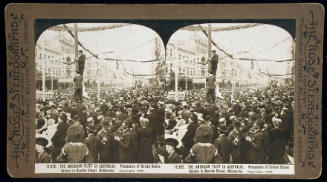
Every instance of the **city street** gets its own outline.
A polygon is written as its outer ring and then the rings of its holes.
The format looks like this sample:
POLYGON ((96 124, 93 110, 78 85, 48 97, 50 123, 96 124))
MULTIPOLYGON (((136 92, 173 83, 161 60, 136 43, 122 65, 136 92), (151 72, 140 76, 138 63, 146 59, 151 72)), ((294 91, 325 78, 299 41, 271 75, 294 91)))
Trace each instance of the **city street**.
POLYGON ((141 25, 118 23, 74 23, 54 26, 42 33, 37 42, 35 52, 36 74, 36 145, 36 163, 85 163, 89 162, 112 163, 180 163, 293 164, 293 156, 294 54, 294 38, 282 28, 267 24, 245 23, 216 23, 187 26, 175 32, 166 45, 155 31, 141 25))

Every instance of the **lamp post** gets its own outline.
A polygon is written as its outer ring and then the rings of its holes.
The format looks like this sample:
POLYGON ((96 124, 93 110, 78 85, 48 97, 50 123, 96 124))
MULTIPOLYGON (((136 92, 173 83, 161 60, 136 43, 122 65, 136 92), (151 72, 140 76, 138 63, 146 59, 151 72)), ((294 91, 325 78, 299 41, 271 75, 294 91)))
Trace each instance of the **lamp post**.
POLYGON ((178 101, 178 73, 179 75, 178 70, 177 64, 178 62, 177 57, 178 59, 177 54, 178 47, 177 49, 177 45, 176 43, 174 47, 175 51, 174 50, 175 54, 175 57, 174 55, 175 59, 174 69, 175 71, 175 101, 178 101))

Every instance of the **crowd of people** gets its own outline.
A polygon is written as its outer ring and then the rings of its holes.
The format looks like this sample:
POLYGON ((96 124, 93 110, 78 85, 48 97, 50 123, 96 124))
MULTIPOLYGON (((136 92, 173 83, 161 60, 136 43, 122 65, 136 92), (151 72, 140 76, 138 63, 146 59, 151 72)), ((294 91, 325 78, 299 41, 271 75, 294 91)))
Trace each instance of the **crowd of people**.
POLYGON ((102 88, 99 96, 96 89, 86 89, 89 96, 81 101, 74 98, 73 89, 62 89, 54 91, 52 97, 45 100, 38 98, 36 106, 36 163, 45 163, 97 162, 106 163, 211 163, 282 164, 293 163, 293 103, 294 91, 287 87, 275 87, 252 89, 242 89, 232 93, 228 90, 222 91, 222 95, 213 102, 204 89, 186 91, 184 100, 176 101, 167 97, 167 93, 155 87, 150 88, 138 88, 119 90, 102 88))
POLYGON ((289 86, 272 86, 270 87, 253 89, 239 89, 234 92, 229 90, 221 91, 221 97, 214 100, 206 94, 206 90, 203 89, 186 91, 186 95, 184 100, 177 102, 172 100, 166 101, 165 114, 165 136, 166 140, 165 163, 203 163, 266 164, 293 164, 293 109, 294 91, 289 86))
POLYGON ((88 98, 81 98, 75 94, 73 88, 55 90, 52 96, 46 99, 41 97, 37 98, 36 109, 36 163, 81 163, 85 162, 116 163, 163 163, 164 159, 158 152, 164 150, 164 113, 165 98, 163 91, 157 88, 154 87, 150 88, 138 88, 117 90, 108 88, 102 88, 99 96, 97 90, 90 88, 86 90, 88 94, 88 98))
POLYGON ((221 92, 217 92, 216 84, 217 56, 213 50, 213 58, 208 62, 210 75, 207 79, 207 89, 194 89, 186 91, 185 97, 179 101, 168 97, 166 91, 155 86, 124 89, 103 88, 99 91, 93 88, 84 89, 83 78, 85 59, 82 51, 79 51, 79 58, 76 62, 76 75, 74 79, 74 88, 55 90, 49 98, 38 97, 36 105, 36 163, 80 163, 89 162, 112 163, 196 163, 279 164, 293 163, 293 117, 294 91, 288 86, 271 85, 264 88, 239 88, 235 91, 226 90, 221 92))

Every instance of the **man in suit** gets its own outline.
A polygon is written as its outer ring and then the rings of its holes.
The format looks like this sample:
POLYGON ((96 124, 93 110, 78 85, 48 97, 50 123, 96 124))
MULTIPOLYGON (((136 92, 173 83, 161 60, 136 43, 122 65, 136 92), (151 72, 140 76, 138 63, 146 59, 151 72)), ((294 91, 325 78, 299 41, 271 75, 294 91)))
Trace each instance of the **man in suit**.
POLYGON ((82 50, 79 50, 78 53, 78 60, 76 60, 76 65, 77 63, 76 69, 76 73, 80 74, 83 78, 84 69, 85 65, 85 55, 84 55, 82 50))
POLYGON ((226 164, 230 163, 230 157, 232 141, 231 141, 229 136, 228 138, 228 130, 226 126, 225 125, 221 125, 217 128, 218 130, 219 137, 214 141, 214 144, 218 150, 221 156, 222 160, 223 163, 226 164))
POLYGON ((82 102, 83 86, 83 79, 82 75, 78 74, 74 77, 74 97, 77 102, 82 102))
POLYGON ((57 126, 57 129, 54 135, 51 139, 53 145, 55 149, 54 153, 52 153, 54 162, 56 158, 59 155, 62 148, 65 144, 66 143, 65 140, 68 128, 69 127, 66 121, 67 121, 67 116, 63 111, 60 115, 58 120, 59 122, 57 126))
POLYGON ((137 143, 137 134, 135 130, 136 129, 132 127, 133 121, 129 118, 127 118, 122 124, 122 125, 118 130, 115 136, 114 135, 114 140, 118 142, 119 146, 119 162, 122 163, 134 163, 136 162, 137 146, 138 148, 136 141, 137 143))
POLYGON ((206 95, 207 99, 210 103, 214 103, 216 98, 215 91, 216 86, 215 85, 215 75, 211 74, 206 78, 207 88, 206 95))
POLYGON ((241 149, 243 146, 241 145, 244 145, 244 137, 241 131, 240 130, 241 125, 239 120, 234 120, 232 126, 233 124, 234 129, 229 133, 229 137, 232 143, 231 148, 232 163, 237 164, 242 163, 243 160, 241 154, 241 149))
POLYGON ((266 146, 266 137, 267 137, 264 131, 263 132, 263 127, 264 123, 262 119, 258 119, 254 124, 253 129, 250 130, 253 132, 252 137, 250 136, 246 136, 245 140, 251 144, 250 155, 250 163, 255 164, 264 164, 267 162, 266 157, 265 144, 266 146))
POLYGON ((216 76, 218 61, 218 56, 216 52, 216 50, 212 50, 212 56, 210 60, 209 61, 209 70, 208 68, 209 73, 214 75, 215 76, 216 76))
POLYGON ((96 134, 96 132, 97 132, 94 124, 92 123, 88 125, 86 129, 87 129, 87 132, 88 136, 83 140, 84 145, 85 143, 90 152, 90 155, 95 163, 99 162, 100 147, 102 146, 99 139, 96 134))
POLYGON ((190 122, 187 128, 187 130, 184 136, 181 141, 182 141, 184 148, 185 155, 187 156, 191 148, 194 144, 194 140, 196 131, 199 125, 198 123, 198 119, 196 114, 194 113, 192 113, 189 119, 189 123, 190 122))

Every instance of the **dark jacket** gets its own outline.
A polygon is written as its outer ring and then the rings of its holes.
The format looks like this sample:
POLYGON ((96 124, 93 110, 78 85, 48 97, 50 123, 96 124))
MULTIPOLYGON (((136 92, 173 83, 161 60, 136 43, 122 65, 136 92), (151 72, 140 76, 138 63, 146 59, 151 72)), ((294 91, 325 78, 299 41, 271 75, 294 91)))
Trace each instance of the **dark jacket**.
POLYGON ((86 145, 89 150, 90 154, 92 158, 95 163, 99 161, 98 159, 98 155, 100 152, 101 144, 98 137, 96 135, 92 134, 89 135, 85 138, 83 143, 86 144, 86 145))
POLYGON ((218 150, 222 158, 222 162, 226 164, 230 163, 230 155, 232 144, 230 137, 229 137, 225 135, 221 135, 215 140, 214 144, 218 150))
POLYGON ((231 149, 232 163, 242 163, 241 148, 243 147, 244 143, 244 137, 242 133, 239 131, 238 133, 236 130, 232 130, 229 135, 228 137, 230 138, 232 144, 231 145, 231 149), (234 142, 237 137, 239 141, 238 142, 234 142))
POLYGON ((53 145, 56 149, 61 150, 61 149, 65 144, 66 143, 65 140, 68 128, 69 127, 67 123, 65 122, 61 122, 57 125, 57 129, 54 135, 51 140, 53 145))
POLYGON ((82 75, 83 75, 85 64, 85 59, 86 59, 84 54, 83 54, 80 56, 79 57, 77 61, 78 63, 78 73, 82 75))
POLYGON ((135 163, 136 161, 136 150, 137 152, 136 138, 137 136, 135 131, 131 128, 130 128, 123 131, 120 136, 121 140, 119 142, 118 140, 119 148, 119 159, 121 163, 135 163))
POLYGON ((156 109, 148 116, 149 118, 149 127, 151 128, 154 135, 155 136, 157 136, 160 132, 161 134, 164 130, 163 126, 164 122, 164 118, 160 118, 162 117, 162 113, 160 112, 156 109))
POLYGON ((268 157, 268 163, 275 164, 280 164, 284 163, 284 157, 286 142, 286 135, 284 130, 280 128, 273 128, 272 130, 271 128, 270 134, 268 138, 269 147, 267 151, 268 157))
POLYGON ((43 151, 40 155, 36 152, 36 163, 51 163, 51 156, 47 151, 43 151))
POLYGON ((210 73, 215 75, 217 70, 218 59, 218 55, 216 53, 215 56, 214 54, 209 62, 209 71, 208 69, 209 73, 210 73))
POLYGON ((183 138, 182 139, 183 146, 185 147, 185 150, 189 152, 189 151, 194 144, 194 139, 196 131, 199 125, 197 122, 193 122, 188 125, 187 130, 183 138))
POLYGON ((137 155, 137 162, 142 163, 152 163, 154 159, 153 156, 152 146, 153 140, 152 130, 148 127, 144 128, 138 128, 137 131, 137 142, 138 146, 137 155))
POLYGON ((173 153, 169 155, 168 153, 165 157, 165 163, 181 163, 182 161, 181 162, 181 157, 177 154, 178 153, 174 151, 173 153))
POLYGON ((266 148, 266 141, 267 137, 264 131, 258 131, 253 135, 252 140, 250 143, 251 144, 250 155, 250 163, 255 164, 264 164, 267 162, 266 157, 265 146, 266 148))

